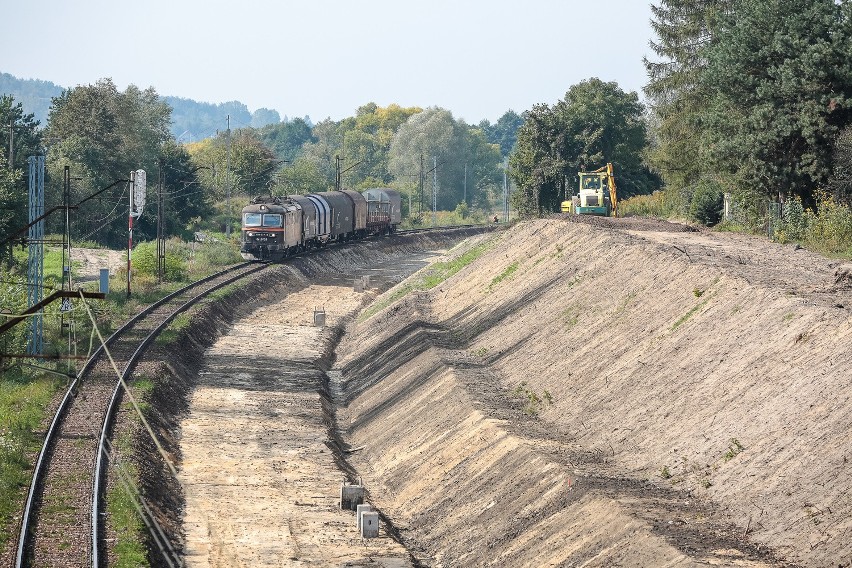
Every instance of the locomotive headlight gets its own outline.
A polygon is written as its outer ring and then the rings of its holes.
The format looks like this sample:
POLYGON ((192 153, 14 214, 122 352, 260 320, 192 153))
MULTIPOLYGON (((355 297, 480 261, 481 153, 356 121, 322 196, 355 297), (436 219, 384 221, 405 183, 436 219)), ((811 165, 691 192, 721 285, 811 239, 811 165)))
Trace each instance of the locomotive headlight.
POLYGON ((254 235, 254 233, 250 231, 246 233, 248 237, 253 237, 254 235))

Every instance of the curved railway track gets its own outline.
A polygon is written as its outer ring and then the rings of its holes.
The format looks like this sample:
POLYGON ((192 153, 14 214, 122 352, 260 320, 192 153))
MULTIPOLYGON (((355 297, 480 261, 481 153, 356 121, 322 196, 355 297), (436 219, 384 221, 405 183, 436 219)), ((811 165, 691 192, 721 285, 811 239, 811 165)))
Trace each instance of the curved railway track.
MULTIPOLYGON (((109 434, 122 388, 102 346, 90 358, 70 386, 54 417, 37 460, 22 519, 15 564, 16 568, 35 566, 67 567, 104 566, 104 550, 102 495, 109 434)), ((149 344, 172 319, 215 290, 265 268, 257 263, 243 263, 200 280, 180 289, 147 308, 129 321, 106 340, 109 351, 123 378, 128 378, 149 344)))

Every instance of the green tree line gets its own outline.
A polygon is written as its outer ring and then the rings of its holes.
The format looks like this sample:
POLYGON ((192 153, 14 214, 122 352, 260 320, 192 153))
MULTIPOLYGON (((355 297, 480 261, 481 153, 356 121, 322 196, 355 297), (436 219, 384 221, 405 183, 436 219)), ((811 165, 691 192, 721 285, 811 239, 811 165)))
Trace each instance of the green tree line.
MULTIPOLYGON (((45 126, 23 111, 22 105, 9 95, 0 99, 0 119, 14 126, 15 165, 0 165, 0 241, 27 223, 26 156, 42 153, 46 156, 46 208, 63 205, 65 167, 70 170, 69 204, 86 203, 70 213, 72 241, 92 241, 118 249, 126 243, 130 172, 141 168, 147 172, 148 202, 134 227, 136 241, 150 240, 156 235, 158 196, 163 196, 165 234, 188 236, 199 227, 221 230, 238 218, 237 212, 250 196, 300 194, 325 191, 338 187, 360 189, 376 186, 394 186, 410 198, 414 212, 430 209, 433 185, 437 185, 438 207, 449 211, 461 205, 489 209, 500 189, 504 156, 514 144, 514 137, 522 118, 511 110, 494 125, 486 121, 474 126, 454 118, 448 109, 363 105, 352 117, 310 125, 307 119, 280 120, 268 112, 267 124, 228 129, 225 119, 229 114, 246 119, 231 103, 209 107, 211 115, 218 111, 222 130, 198 142, 182 143, 173 136, 173 105, 183 101, 160 97, 152 87, 143 90, 132 85, 121 92, 109 78, 70 89, 53 98, 45 126)), ((64 216, 56 214, 47 219, 47 233, 62 233, 64 216)))
POLYGON ((763 222, 771 201, 818 211, 822 205, 849 204, 852 199, 852 126, 852 4, 847 0, 661 0, 652 4, 654 38, 649 43, 655 57, 644 59, 648 77, 643 104, 636 93, 625 93, 617 85, 592 78, 570 87, 564 99, 550 105, 542 102, 526 112, 510 162, 510 172, 519 189, 512 200, 522 215, 534 215, 557 211, 560 202, 576 190, 577 172, 614 164, 621 197, 646 194, 662 188, 657 214, 685 216, 710 224, 720 220, 723 193, 730 193, 742 223, 755 228, 763 222))

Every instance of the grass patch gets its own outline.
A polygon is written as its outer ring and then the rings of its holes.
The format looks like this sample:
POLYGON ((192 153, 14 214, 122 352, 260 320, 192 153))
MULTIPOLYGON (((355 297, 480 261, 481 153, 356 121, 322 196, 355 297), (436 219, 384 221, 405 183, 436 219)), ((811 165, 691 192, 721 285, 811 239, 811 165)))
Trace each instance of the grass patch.
POLYGON ((501 282, 506 279, 511 277, 517 270, 519 266, 519 262, 515 262, 510 265, 499 275, 493 278, 491 282, 488 287, 489 292, 496 286, 501 282))
POLYGON ((163 331, 157 336, 156 341, 158 344, 165 345, 175 342, 180 336, 183 331, 189 327, 191 320, 189 313, 184 312, 175 317, 163 331))
POLYGON ((363 322, 390 305, 402 298, 416 288, 409 284, 405 284, 386 295, 380 300, 371 305, 360 314, 357 320, 359 322, 363 322))
POLYGON ((431 289, 439 285, 482 256, 493 244, 493 239, 473 247, 455 258, 448 261, 434 263, 423 271, 419 276, 415 276, 411 281, 397 288, 361 312, 357 320, 359 322, 365 321, 382 310, 393 304, 411 292, 416 290, 423 291, 431 289))
MULTIPOLYGON (((12 373, 8 372, 0 381, 0 526, 8 527, 13 515, 23 503, 26 489, 29 485, 33 464, 26 458, 40 450, 42 437, 34 432, 45 418, 45 411, 52 397, 62 385, 63 381, 44 378, 27 379, 19 377, 11 377, 12 373)), ((4 546, 11 537, 12 529, 0 530, 0 547, 4 546)))
POLYGON ((422 290, 429 290, 439 285, 479 258, 492 246, 492 242, 489 241, 473 247, 459 256, 448 261, 434 263, 427 269, 425 275, 421 278, 418 288, 422 290))
POLYGON ((708 297, 689 310, 689 311, 680 318, 671 326, 670 331, 674 331, 684 323, 690 319, 695 313, 701 309, 708 303, 710 298, 708 297))
MULTIPOLYGON (((128 488, 122 483, 116 483, 108 492, 106 496, 109 528, 115 533, 114 551, 116 556, 115 566, 123 568, 135 568, 149 565, 144 542, 145 525, 136 508, 135 504, 137 497, 135 488, 128 488)), ((128 455, 132 450, 132 442, 130 433, 126 433, 114 442, 123 455, 128 455)), ((134 480, 138 479, 138 468, 124 459, 120 466, 130 479, 134 480)))

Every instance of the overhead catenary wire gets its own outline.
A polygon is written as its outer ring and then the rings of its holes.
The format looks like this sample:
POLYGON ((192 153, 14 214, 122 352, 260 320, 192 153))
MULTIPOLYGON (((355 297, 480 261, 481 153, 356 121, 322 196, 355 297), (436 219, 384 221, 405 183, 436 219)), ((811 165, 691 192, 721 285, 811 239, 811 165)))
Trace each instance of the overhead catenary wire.
POLYGON ((105 354, 109 361, 118 378, 119 384, 127 396, 134 410, 139 417, 145 429, 173 475, 177 478, 177 471, 171 459, 166 452, 143 413, 140 406, 133 395, 123 377, 123 373, 119 371, 111 352, 99 329, 95 318, 88 303, 83 295, 82 291, 80 291, 80 298, 92 323, 105 354))

